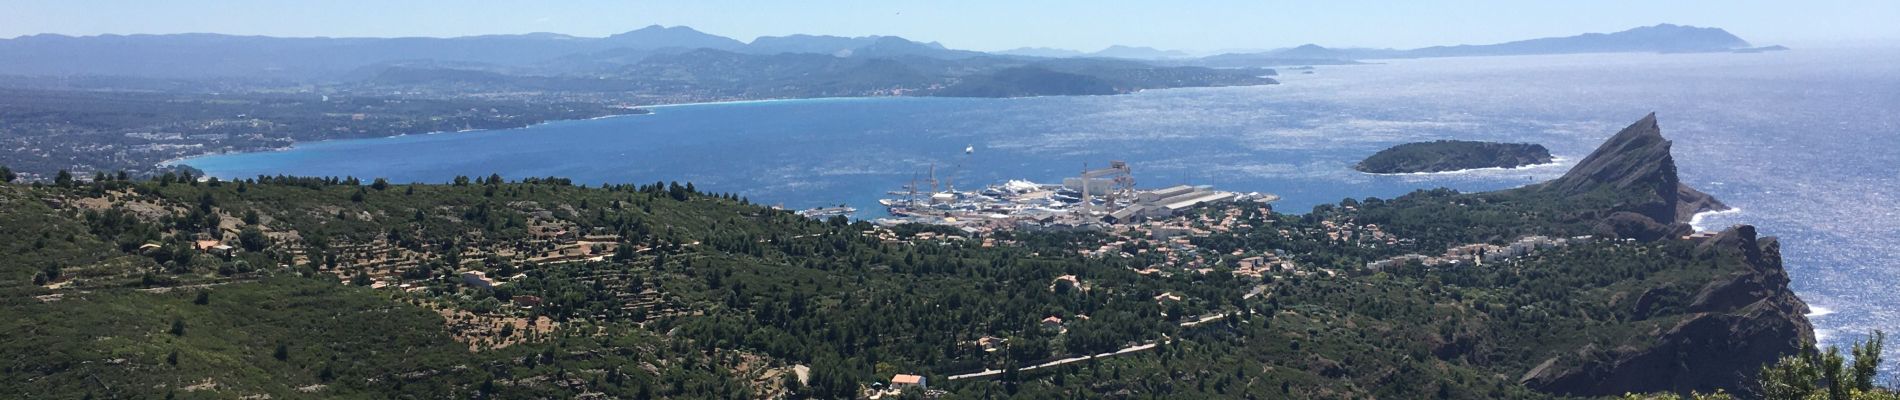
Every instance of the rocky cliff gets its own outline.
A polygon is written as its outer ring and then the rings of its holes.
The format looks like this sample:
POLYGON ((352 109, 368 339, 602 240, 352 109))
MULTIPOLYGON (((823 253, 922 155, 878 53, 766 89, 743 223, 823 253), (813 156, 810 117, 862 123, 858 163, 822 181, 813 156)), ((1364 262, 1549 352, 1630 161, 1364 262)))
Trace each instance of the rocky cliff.
MULTIPOLYGON (((1772 237, 1758 238, 1753 226, 1737 226, 1705 240, 1699 245, 1692 256, 1728 267, 1742 266, 1701 285, 1686 303, 1687 315, 1655 332, 1653 338, 1638 338, 1608 349, 1592 344, 1548 360, 1525 374, 1520 381, 1534 389, 1566 395, 1599 396, 1649 392, 1708 393, 1719 389, 1734 393, 1750 393, 1758 367, 1773 362, 1782 356, 1793 354, 1814 341, 1807 305, 1788 288, 1788 276, 1782 267, 1778 242, 1772 237)), ((1643 316, 1643 309, 1656 307, 1647 300, 1636 300, 1632 306, 1643 316)), ((1679 290, 1673 287, 1657 287, 1650 292, 1679 290)), ((1670 297, 1644 293, 1640 298, 1670 297)))
POLYGON ((1652 240, 1689 233, 1688 221, 1698 212, 1726 210, 1727 206, 1714 198, 1680 182, 1671 151, 1671 142, 1662 136, 1655 114, 1651 113, 1613 136, 1559 179, 1534 186, 1529 189, 1561 196, 1582 196, 1608 192, 1618 198, 1618 204, 1598 221, 1598 232, 1606 235, 1652 240))
POLYGON ((1681 239, 1690 229, 1686 223, 1696 212, 1727 209, 1720 201, 1679 182, 1668 139, 1663 138, 1653 113, 1615 135, 1560 179, 1524 189, 1535 193, 1565 197, 1608 196, 1617 202, 1608 212, 1592 214, 1598 231, 1609 236, 1645 240, 1700 240, 1688 257, 1707 264, 1718 274, 1706 282, 1675 282, 1653 287, 1615 305, 1630 308, 1637 318, 1659 322, 1653 333, 1616 343, 1592 343, 1549 359, 1522 375, 1521 382, 1540 391, 1569 395, 1598 396, 1637 392, 1711 392, 1719 388, 1734 393, 1748 393, 1758 367, 1797 352, 1814 341, 1806 304, 1788 287, 1789 279, 1782 265, 1778 242, 1772 237, 1758 238, 1754 226, 1735 226, 1709 238, 1681 239))

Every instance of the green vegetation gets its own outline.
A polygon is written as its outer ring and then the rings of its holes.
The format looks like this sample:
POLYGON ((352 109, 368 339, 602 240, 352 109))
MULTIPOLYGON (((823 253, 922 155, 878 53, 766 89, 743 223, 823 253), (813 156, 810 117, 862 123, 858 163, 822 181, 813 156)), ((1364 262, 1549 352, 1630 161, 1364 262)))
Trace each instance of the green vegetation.
POLYGON ((1483 168, 1516 168, 1521 166, 1548 163, 1553 160, 1548 150, 1541 145, 1522 143, 1500 143, 1452 140, 1401 144, 1378 152, 1355 165, 1354 169, 1362 172, 1386 174, 1393 173, 1439 172, 1483 168))
POLYGON ((1762 371, 1762 394, 1768 399, 1825 399, 1829 400, 1900 399, 1900 393, 1879 387, 1876 381, 1878 369, 1883 360, 1884 332, 1876 331, 1870 338, 1853 345, 1850 352, 1852 357, 1851 363, 1841 355, 1839 347, 1831 347, 1824 353, 1810 349, 1799 354, 1785 357, 1773 366, 1765 366, 1762 371))
POLYGON ((1735 254, 1702 252, 1693 241, 1589 241, 1482 268, 1423 266, 1371 272, 1363 263, 1396 254, 1443 251, 1447 244, 1495 242, 1530 233, 1568 235, 1584 228, 1564 220, 1528 197, 1422 192, 1393 200, 1350 201, 1298 216, 1260 212, 1245 205, 1203 208, 1193 218, 1233 214, 1255 228, 1191 239, 1209 251, 1209 272, 1137 273, 1157 263, 1157 252, 1128 247, 1128 258, 1078 255, 1116 239, 1100 233, 1005 233, 992 248, 939 227, 909 226, 886 230, 841 219, 814 221, 680 183, 578 187, 561 178, 459 178, 442 185, 366 183, 354 178, 262 177, 227 182, 163 175, 147 182, 109 178, 62 186, 0 185, 0 314, 6 360, 4 397, 270 396, 278 398, 465 397, 570 397, 593 392, 622 398, 848 397, 897 373, 921 374, 953 398, 1037 398, 1140 394, 1185 398, 1544 398, 1516 380, 1539 363, 1583 346, 1646 346, 1646 332, 1671 326, 1691 313, 1683 295, 1650 307, 1632 307, 1628 300, 1652 288, 1696 284, 1749 269, 1735 254), (1258 278, 1233 275, 1232 251, 1285 253, 1300 269, 1258 278), (1330 238, 1327 227, 1376 221, 1407 240, 1375 243, 1330 238), (1026 371, 1017 367, 1080 354, 1100 354, 1144 343, 1155 347, 1129 354, 1026 371), (464 272, 480 272, 502 284, 485 290, 465 283, 464 272), (1002 370, 998 376, 952 381, 949 374, 1002 370), (807 382, 791 379, 794 364, 811 368, 807 382), (996 352, 976 344, 986 337, 1004 340, 996 352), (1051 315, 1066 321, 1058 328, 1039 322, 1051 315))
MULTIPOLYGON (((1756 397, 1769 400, 1900 400, 1900 392, 1876 384, 1878 366, 1883 362, 1882 351, 1885 340, 1884 332, 1875 331, 1871 338, 1853 344, 1851 364, 1840 355, 1838 347, 1830 347, 1826 354, 1809 349, 1799 354, 1785 357, 1772 366, 1763 366, 1759 386, 1761 390, 1756 397)), ((1710 394, 1693 394, 1686 396, 1671 394, 1630 394, 1623 396, 1623 400, 1731 400, 1736 397, 1722 391, 1710 394)))
POLYGON ((1001 70, 985 75, 968 77, 935 93, 936 95, 954 97, 1013 97, 1043 95, 1103 95, 1120 93, 1115 87, 1103 79, 1091 76, 1059 72, 1037 67, 1016 67, 1001 70))

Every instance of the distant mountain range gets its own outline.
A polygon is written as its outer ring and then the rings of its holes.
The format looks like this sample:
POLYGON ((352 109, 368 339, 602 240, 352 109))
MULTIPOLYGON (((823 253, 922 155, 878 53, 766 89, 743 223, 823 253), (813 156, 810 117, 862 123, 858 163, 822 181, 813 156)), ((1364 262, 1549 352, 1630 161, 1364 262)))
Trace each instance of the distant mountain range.
POLYGON ((1073 50, 1043 47, 1028 47, 999 51, 994 54, 1039 57, 1062 58, 1076 58, 1080 57, 1099 58, 1115 58, 1145 60, 1164 60, 1193 58, 1192 54, 1184 51, 1159 49, 1151 47, 1115 45, 1093 52, 1084 52, 1073 50))
POLYGON ((1092 53, 1050 48, 1025 48, 989 53, 950 49, 933 42, 918 42, 894 36, 849 37, 806 35, 759 37, 748 43, 683 27, 651 26, 616 35, 594 38, 545 33, 437 38, 288 38, 202 34, 68 36, 47 34, 0 39, 0 75, 55 76, 125 76, 180 79, 247 78, 302 80, 347 80, 373 75, 380 69, 394 67, 452 68, 535 75, 584 74, 618 70, 657 55, 675 55, 703 49, 750 55, 813 54, 859 59, 913 56, 949 60, 985 57, 1077 58, 1111 58, 1152 61, 1167 65, 1219 67, 1246 67, 1343 63, 1363 59, 1617 52, 1686 52, 1775 50, 1779 47, 1749 48, 1749 43, 1719 28, 1705 28, 1665 24, 1606 34, 1588 34, 1483 45, 1440 46, 1408 50, 1347 48, 1339 49, 1311 45, 1254 53, 1234 53, 1195 58, 1182 51, 1116 45, 1092 53))
POLYGON ((531 76, 422 65, 407 65, 380 69, 376 74, 358 82, 368 91, 392 90, 415 92, 456 88, 465 92, 614 92, 687 95, 701 99, 734 99, 906 95, 984 97, 1115 94, 1155 88, 1228 86, 1272 84, 1274 71, 1262 69, 1220 69, 1184 66, 1158 66, 1132 60, 1090 58, 1062 59, 999 56, 982 53, 961 54, 952 50, 921 52, 913 47, 891 46, 888 38, 871 45, 838 51, 854 53, 847 57, 818 53, 756 54, 705 48, 676 52, 654 52, 639 61, 584 75, 531 76))
POLYGON ((1722 29, 1668 24, 1660 24, 1611 33, 1589 33, 1566 37, 1542 38, 1484 45, 1435 46, 1408 50, 1360 48, 1329 48, 1314 44, 1257 53, 1223 54, 1201 58, 1189 64, 1209 66, 1257 66, 1292 65, 1314 61, 1335 61, 1445 57, 1533 55, 1637 52, 1660 53, 1731 52, 1752 52, 1787 49, 1781 46, 1751 47, 1750 43, 1722 29))
POLYGON ((220 77, 306 79, 338 79, 364 68, 397 65, 426 65, 520 72, 573 72, 603 65, 622 65, 637 62, 651 55, 709 49, 751 54, 813 53, 847 57, 872 57, 914 55, 946 59, 967 58, 985 53, 945 49, 941 44, 914 42, 896 37, 846 37, 802 35, 762 37, 748 43, 679 26, 665 27, 657 25, 597 39, 549 33, 438 38, 286 38, 203 34, 66 36, 47 34, 0 40, 0 74, 85 76, 92 75, 190 79, 220 77))
POLYGON ((1722 29, 1668 24, 1661 24, 1611 33, 1590 33, 1565 37, 1543 38, 1484 45, 1435 46, 1408 50, 1377 48, 1328 48, 1315 44, 1265 51, 1231 52, 1190 59, 1185 53, 1119 46, 1093 53, 1047 48, 1028 48, 1005 51, 999 53, 1048 57, 1104 57, 1170 61, 1175 64, 1222 67, 1308 65, 1351 63, 1356 60, 1444 57, 1640 52, 1665 53, 1714 52, 1749 52, 1785 50, 1782 46, 1751 47, 1748 42, 1722 29))

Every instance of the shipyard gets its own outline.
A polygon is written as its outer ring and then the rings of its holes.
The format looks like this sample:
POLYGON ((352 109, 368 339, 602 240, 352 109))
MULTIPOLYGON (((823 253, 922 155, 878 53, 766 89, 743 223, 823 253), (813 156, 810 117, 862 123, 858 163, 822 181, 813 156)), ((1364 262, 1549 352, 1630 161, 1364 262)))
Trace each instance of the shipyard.
POLYGON ((1173 185, 1155 189, 1137 189, 1131 165, 1122 161, 1112 161, 1102 168, 1085 168, 1076 175, 1062 178, 1061 183, 1039 183, 1026 180, 1012 180, 973 191, 959 191, 949 180, 940 180, 931 166, 927 179, 915 179, 879 202, 889 216, 872 219, 873 224, 891 226, 914 223, 953 226, 972 234, 1009 230, 1103 230, 1115 226, 1174 216, 1200 205, 1237 202, 1270 203, 1279 199, 1276 195, 1261 193, 1242 193, 1217 190, 1210 186, 1173 185))

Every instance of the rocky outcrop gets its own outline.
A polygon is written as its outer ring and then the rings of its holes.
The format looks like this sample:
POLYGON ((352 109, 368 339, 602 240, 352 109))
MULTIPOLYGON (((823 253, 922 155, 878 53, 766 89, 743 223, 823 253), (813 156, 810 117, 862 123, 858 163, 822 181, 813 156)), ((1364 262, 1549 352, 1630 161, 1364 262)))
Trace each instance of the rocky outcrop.
MULTIPOLYGON (((1635 320, 1656 325, 1653 332, 1616 343, 1591 343, 1548 359, 1521 375, 1520 382, 1535 389, 1563 395, 1600 396, 1650 392, 1710 392, 1720 389, 1733 393, 1749 393, 1758 367, 1799 351, 1814 342, 1806 304, 1788 287, 1789 279, 1782 265, 1778 242, 1773 237, 1759 238, 1753 226, 1738 226, 1701 240, 1690 255, 1698 264, 1706 262, 1714 273, 1706 282, 1668 282, 1647 289, 1626 304, 1635 320)), ((1577 215, 1603 236, 1651 241, 1677 239, 1693 231, 1686 223, 1698 212, 1728 209, 1718 199, 1680 183, 1668 140, 1663 138, 1653 113, 1614 135, 1563 177, 1524 189, 1554 198, 1614 199, 1608 211, 1581 210, 1577 215)))
POLYGON ((1651 113, 1613 136, 1560 178, 1531 188, 1560 196, 1580 196, 1601 192, 1614 193, 1619 200, 1608 217, 1601 220, 1597 229, 1598 233, 1612 236, 1648 240, 1678 236, 1689 231, 1687 224, 1695 213, 1729 209, 1712 196, 1680 183, 1671 151, 1671 142, 1662 136, 1655 114, 1651 113))
MULTIPOLYGON (((1731 271, 1706 283, 1688 300, 1686 315, 1650 339, 1638 339, 1607 350, 1592 344, 1543 362, 1520 378, 1522 383, 1537 390, 1566 395, 1599 396, 1649 392, 1710 392, 1719 389, 1734 393, 1748 393, 1758 367, 1813 344, 1812 326, 1805 317, 1809 307, 1787 287, 1788 277, 1781 263, 1778 241, 1771 237, 1758 239, 1752 226, 1737 226, 1704 241, 1692 255, 1698 260, 1707 260, 1731 271)), ((1645 293, 1635 307, 1644 313, 1661 307, 1655 303, 1671 295, 1645 293)))

